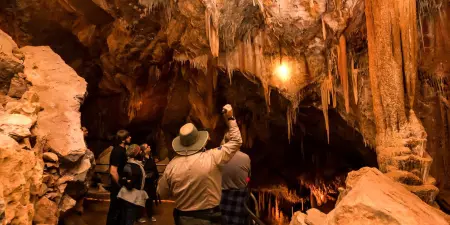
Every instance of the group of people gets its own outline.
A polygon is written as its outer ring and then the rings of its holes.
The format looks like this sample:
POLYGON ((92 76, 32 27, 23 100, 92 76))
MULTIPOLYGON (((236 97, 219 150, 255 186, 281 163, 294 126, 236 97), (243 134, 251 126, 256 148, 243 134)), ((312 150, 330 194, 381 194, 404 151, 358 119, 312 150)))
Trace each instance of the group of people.
MULTIPOLYGON (((227 125, 228 129, 220 146, 212 149, 205 149, 210 134, 206 131, 199 131, 192 122, 180 127, 179 136, 172 141, 172 147, 177 154, 169 163, 158 183, 156 192, 163 199, 175 199, 175 208, 173 212, 174 220, 176 225, 239 225, 247 224, 247 213, 244 206, 248 194, 246 188, 250 178, 250 158, 246 154, 239 151, 242 144, 241 134, 233 113, 231 105, 224 105, 222 112, 227 125)), ((139 170, 145 175, 145 168, 136 156, 143 153, 131 145, 125 150, 125 145, 130 142, 131 137, 124 131, 119 131, 117 136, 121 142, 112 150, 110 161, 110 172, 115 186, 111 188, 111 202, 107 224, 132 225, 139 216, 137 213, 144 203, 152 204, 145 192, 141 191, 146 186, 142 180, 130 177, 140 175, 139 170), (128 163, 124 158, 128 157, 128 163), (138 174, 130 176, 126 174, 138 174)))
POLYGON ((131 137, 128 131, 124 130, 119 130, 116 135, 116 142, 110 154, 110 173, 111 177, 110 196, 110 206, 107 218, 107 225, 134 225, 137 220, 142 223, 146 222, 145 213, 154 222, 157 220, 152 216, 153 212, 153 201, 156 200, 156 186, 159 176, 155 161, 152 156, 150 146, 147 144, 136 145, 138 144, 131 144, 131 137))

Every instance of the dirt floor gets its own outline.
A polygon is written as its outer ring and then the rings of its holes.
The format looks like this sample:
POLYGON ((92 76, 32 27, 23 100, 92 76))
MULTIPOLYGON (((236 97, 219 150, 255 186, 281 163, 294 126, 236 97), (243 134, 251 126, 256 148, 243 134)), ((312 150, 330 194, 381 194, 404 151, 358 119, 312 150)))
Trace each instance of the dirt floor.
MULTIPOLYGON (((109 205, 109 201, 96 201, 90 200, 85 202, 85 206, 83 216, 83 221, 88 225, 106 225, 106 216, 108 211, 109 205)), ((174 204, 169 202, 163 202, 162 204, 155 207, 155 213, 154 217, 158 221, 151 223, 152 222, 142 223, 142 225, 170 225, 174 224, 172 215, 174 204)))

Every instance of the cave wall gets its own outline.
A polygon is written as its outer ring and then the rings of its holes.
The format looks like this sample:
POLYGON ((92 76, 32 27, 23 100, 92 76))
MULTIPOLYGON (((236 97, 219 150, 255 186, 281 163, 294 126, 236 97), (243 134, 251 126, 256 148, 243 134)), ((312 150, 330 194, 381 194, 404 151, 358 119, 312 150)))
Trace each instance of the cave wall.
POLYGON ((450 73, 449 61, 450 59, 450 47, 447 41, 450 37, 450 26, 446 21, 450 12, 450 6, 444 3, 442 6, 422 3, 420 6, 421 21, 419 28, 420 40, 419 83, 417 84, 418 96, 417 104, 414 107, 423 123, 428 135, 427 150, 433 158, 433 162, 430 173, 437 179, 439 188, 447 189, 449 184, 449 163, 449 157, 448 153, 450 136, 449 131, 449 107, 447 99, 449 99, 448 90, 448 77, 450 73))

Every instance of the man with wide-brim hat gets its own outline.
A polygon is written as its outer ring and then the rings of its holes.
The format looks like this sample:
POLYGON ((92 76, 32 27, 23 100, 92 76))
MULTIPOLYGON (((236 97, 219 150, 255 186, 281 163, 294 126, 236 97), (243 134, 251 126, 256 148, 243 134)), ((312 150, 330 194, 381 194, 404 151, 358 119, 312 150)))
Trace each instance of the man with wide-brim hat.
POLYGON ((172 145, 177 155, 167 166, 163 175, 159 182, 157 193, 158 192, 162 198, 174 197, 176 206, 174 212, 174 217, 176 225, 220 224, 221 220, 219 204, 221 199, 221 172, 219 167, 229 161, 240 148, 242 144, 241 134, 233 114, 232 105, 225 105, 222 111, 229 128, 229 141, 219 147, 206 151, 205 146, 209 137, 208 131, 198 131, 196 127, 191 123, 186 124, 180 129, 179 136, 173 140, 172 145))

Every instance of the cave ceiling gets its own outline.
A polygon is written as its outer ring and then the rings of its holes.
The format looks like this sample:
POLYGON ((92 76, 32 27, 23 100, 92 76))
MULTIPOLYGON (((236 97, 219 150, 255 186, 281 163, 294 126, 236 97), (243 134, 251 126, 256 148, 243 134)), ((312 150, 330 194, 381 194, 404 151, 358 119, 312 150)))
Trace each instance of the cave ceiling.
MULTIPOLYGON (((183 114, 189 114, 190 120, 199 122, 202 126, 213 130, 219 117, 215 91, 219 76, 228 76, 231 83, 234 70, 259 87, 257 92, 264 101, 244 102, 242 108, 261 111, 265 110, 277 113, 276 103, 271 103, 271 91, 289 101, 282 106, 297 109, 300 102, 309 95, 320 95, 320 84, 337 64, 329 59, 335 57, 341 36, 346 36, 348 49, 355 53, 364 52, 365 44, 364 0, 329 1, 324 0, 114 0, 10 0, 0 3, 0 27, 11 35, 19 45, 49 45, 90 84, 88 88, 90 96, 101 96, 109 100, 88 99, 85 105, 94 105, 85 110, 87 114, 95 115, 99 121, 106 120, 100 118, 115 118, 115 124, 110 127, 100 124, 90 126, 102 127, 91 132, 101 134, 127 125, 131 122, 158 121, 163 125, 176 127, 187 119, 183 114), (273 74, 279 64, 287 64, 292 77, 287 83, 273 74)), ((358 130, 357 117, 371 118, 369 106, 362 104, 364 113, 348 113, 342 116, 358 130)), ((281 122, 289 126, 296 114, 284 109, 278 111, 281 122)), ((320 98, 315 97, 312 105, 321 109, 320 98)), ((338 95, 347 99, 349 95, 337 89, 338 95)), ((337 108, 343 112, 344 108, 338 104, 337 108)), ((363 84, 368 79, 359 78, 363 84)), ((364 99, 370 102, 370 94, 364 99)), ((359 119, 361 124, 368 120, 359 119)), ((234 99, 230 95, 226 100, 234 99)))

